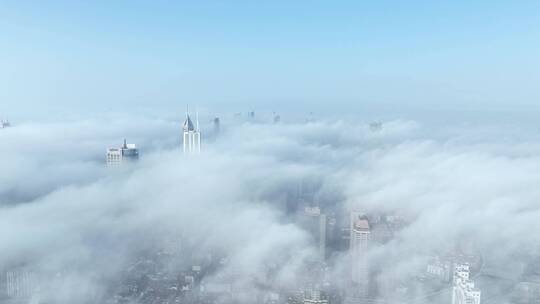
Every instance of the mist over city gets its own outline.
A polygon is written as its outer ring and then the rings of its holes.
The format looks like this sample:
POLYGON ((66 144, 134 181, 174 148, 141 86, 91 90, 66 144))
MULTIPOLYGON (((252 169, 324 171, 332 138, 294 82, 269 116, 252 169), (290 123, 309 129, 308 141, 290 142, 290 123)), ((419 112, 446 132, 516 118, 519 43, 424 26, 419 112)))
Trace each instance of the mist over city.
POLYGON ((0 303, 19 304, 510 304, 540 304, 540 92, 537 87, 540 80, 540 4, 536 2, 410 2, 298 1, 246 2, 242 1, 148 2, 7 1, 0 4, 0 212, 0 303))

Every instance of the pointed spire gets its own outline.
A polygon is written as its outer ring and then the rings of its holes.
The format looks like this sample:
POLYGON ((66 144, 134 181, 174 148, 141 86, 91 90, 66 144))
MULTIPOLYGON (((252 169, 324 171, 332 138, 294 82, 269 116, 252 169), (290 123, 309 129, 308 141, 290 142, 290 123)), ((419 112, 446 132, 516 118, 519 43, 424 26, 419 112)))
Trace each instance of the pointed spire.
POLYGON ((127 141, 124 137, 123 148, 126 149, 127 149, 127 141))

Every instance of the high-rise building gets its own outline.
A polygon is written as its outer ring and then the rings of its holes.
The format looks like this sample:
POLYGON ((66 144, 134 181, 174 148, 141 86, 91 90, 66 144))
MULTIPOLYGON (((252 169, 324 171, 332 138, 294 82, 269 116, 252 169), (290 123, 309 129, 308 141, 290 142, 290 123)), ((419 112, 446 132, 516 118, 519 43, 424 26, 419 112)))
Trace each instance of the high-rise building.
POLYGON ((480 304, 481 292, 478 288, 475 287, 474 282, 470 279, 469 264, 461 264, 455 266, 453 278, 452 300, 452 304, 480 304))
POLYGON ((106 156, 107 165, 113 166, 121 164, 126 162, 135 161, 138 159, 139 155, 138 149, 137 149, 135 144, 127 144, 125 138, 123 145, 119 148, 108 148, 106 156))
POLYGON ((183 150, 185 154, 199 154, 201 146, 200 137, 199 124, 198 119, 198 115, 197 113, 196 127, 191 120, 191 119, 187 111, 186 113, 186 118, 183 125, 183 150))
POLYGON ((318 248, 318 254, 320 259, 323 260, 326 258, 327 232, 327 216, 321 212, 320 207, 305 207, 303 215, 301 220, 301 224, 305 229, 309 231, 314 238, 318 248))
POLYGON ((280 115, 279 115, 274 112, 273 121, 274 125, 275 124, 279 123, 281 119, 280 115))
POLYGON ((220 131, 220 119, 219 117, 215 117, 213 120, 213 124, 214 134, 216 137, 219 133, 220 131))
POLYGON ((371 131, 374 132, 381 131, 383 127, 383 126, 382 122, 378 121, 377 121, 370 123, 370 125, 369 126, 371 131))
POLYGON ((39 292, 39 288, 38 283, 36 276, 33 272, 22 270, 13 270, 5 272, 5 292, 8 297, 18 299, 27 299, 34 296, 39 292))
POLYGON ((367 218, 358 213, 354 212, 351 214, 350 229, 350 254, 351 258, 352 282, 359 287, 358 292, 360 296, 367 296, 369 281, 369 273, 368 256, 367 256, 370 237, 370 226, 367 218))

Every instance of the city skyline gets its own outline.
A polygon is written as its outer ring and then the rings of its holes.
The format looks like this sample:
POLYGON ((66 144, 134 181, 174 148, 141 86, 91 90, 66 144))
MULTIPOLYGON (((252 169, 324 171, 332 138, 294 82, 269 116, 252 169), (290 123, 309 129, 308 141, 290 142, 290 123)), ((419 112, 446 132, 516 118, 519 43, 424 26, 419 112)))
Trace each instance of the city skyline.
POLYGON ((371 2, 353 1, 151 1, 6 1, 0 4, 0 83, 5 85, 0 91, 0 304, 540 304, 540 162, 540 38, 540 2, 534 1, 371 2))

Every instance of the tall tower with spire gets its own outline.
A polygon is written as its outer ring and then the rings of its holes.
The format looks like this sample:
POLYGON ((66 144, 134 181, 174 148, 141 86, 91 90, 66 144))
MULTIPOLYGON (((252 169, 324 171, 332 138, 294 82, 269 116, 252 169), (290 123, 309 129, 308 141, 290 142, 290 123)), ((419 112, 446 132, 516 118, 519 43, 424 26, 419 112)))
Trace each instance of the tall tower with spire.
POLYGON ((197 112, 196 116, 196 125, 194 125, 189 115, 189 111, 186 111, 186 118, 183 125, 183 150, 185 154, 199 154, 201 145, 200 140, 200 135, 198 114, 197 112))

